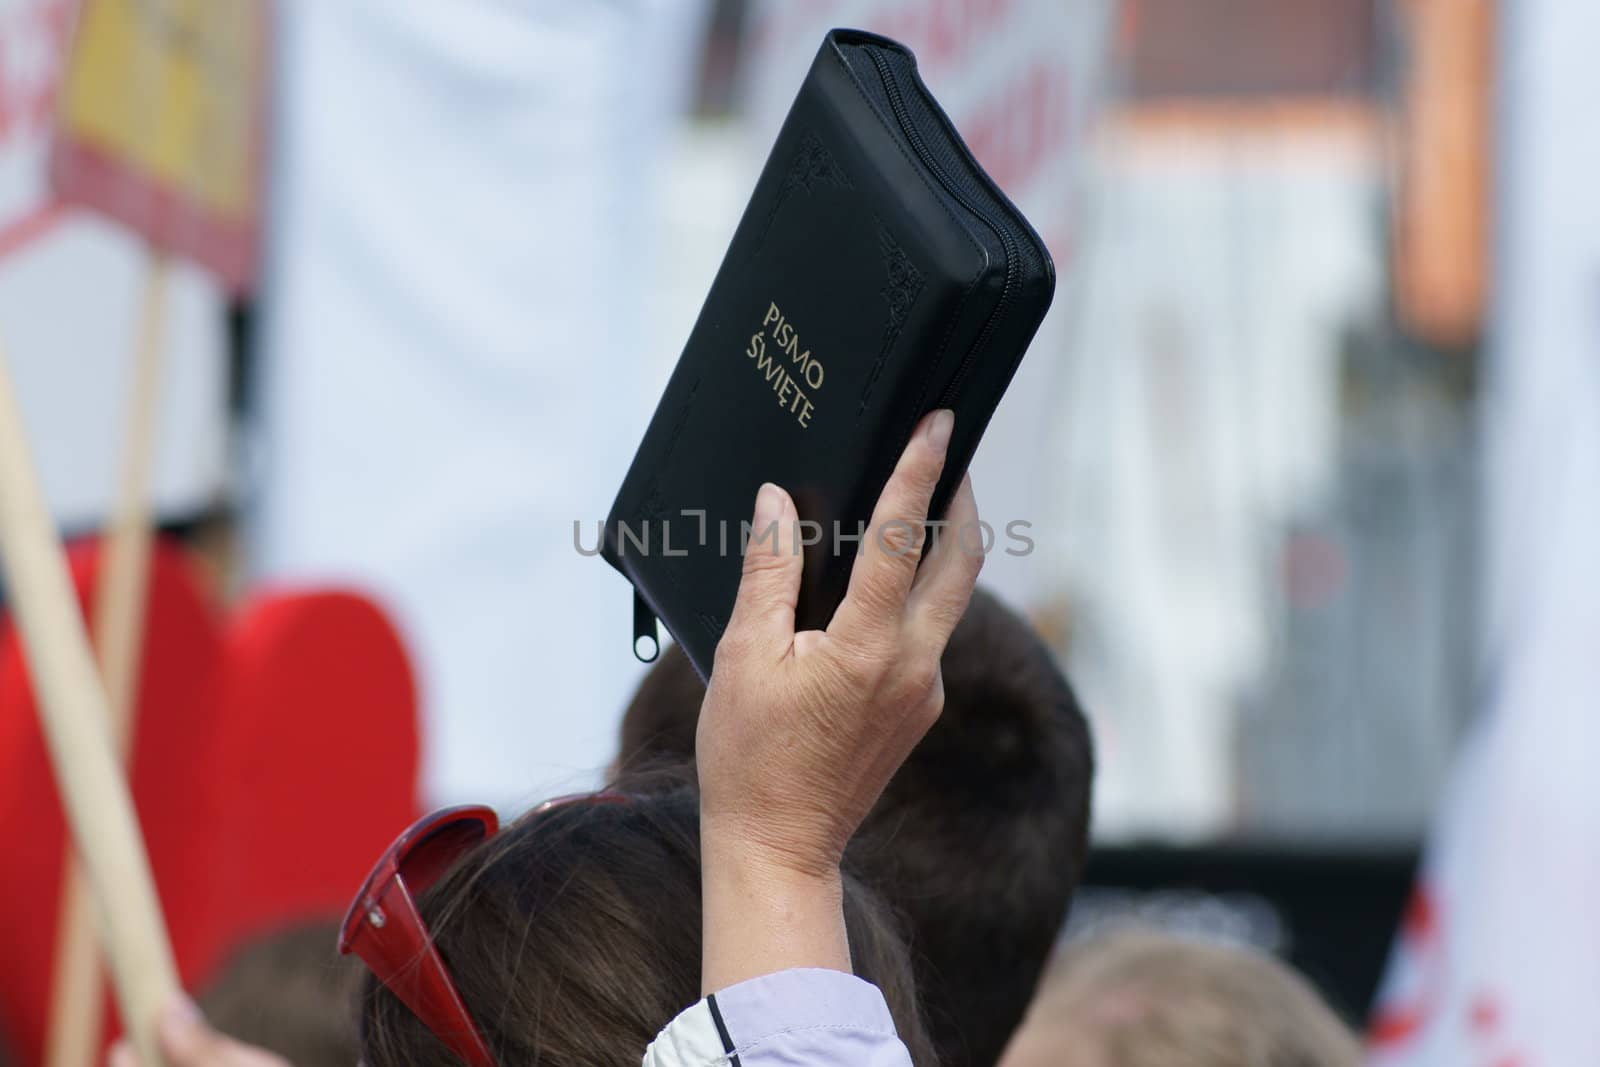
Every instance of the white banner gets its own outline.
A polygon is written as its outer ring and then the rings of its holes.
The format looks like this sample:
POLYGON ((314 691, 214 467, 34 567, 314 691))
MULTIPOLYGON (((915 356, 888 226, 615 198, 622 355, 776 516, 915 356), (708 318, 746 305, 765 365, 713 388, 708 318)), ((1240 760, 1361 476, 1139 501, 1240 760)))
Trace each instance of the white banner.
POLYGON ((585 547, 610 506, 653 404, 659 353, 682 342, 659 336, 650 317, 656 168, 685 101, 705 9, 699 0, 394 3, 390 0, 289 0, 281 5, 277 156, 272 167, 272 224, 263 308, 261 479, 251 518, 251 565, 258 580, 354 584, 384 604, 406 638, 420 685, 424 726, 424 778, 429 800, 490 802, 513 809, 546 795, 594 786, 615 751, 617 719, 640 670, 632 655, 631 589, 604 561, 577 553, 573 523, 583 520, 585 547))

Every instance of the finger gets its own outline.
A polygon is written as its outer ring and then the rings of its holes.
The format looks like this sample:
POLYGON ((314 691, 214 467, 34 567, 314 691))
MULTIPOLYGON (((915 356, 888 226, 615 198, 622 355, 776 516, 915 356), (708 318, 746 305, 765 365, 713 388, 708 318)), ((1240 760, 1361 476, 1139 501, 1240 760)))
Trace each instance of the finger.
POLYGON ((766 483, 758 490, 750 536, 744 550, 742 575, 734 609, 729 621, 726 633, 787 649, 793 637, 803 558, 796 545, 798 516, 794 503, 786 491, 771 483, 766 483))
POLYGON ((127 1037, 118 1040, 111 1048, 108 1058, 108 1067, 138 1067, 139 1061, 127 1037))
POLYGON ((907 628, 913 633, 913 640, 937 657, 942 654, 952 632, 966 611, 985 557, 986 542, 969 475, 963 477, 946 514, 946 523, 917 575, 907 605, 907 628))
POLYGON ((926 416, 913 434, 879 498, 854 565, 846 597, 835 617, 843 627, 859 627, 867 632, 897 621, 915 577, 924 541, 922 524, 927 518, 931 498, 942 471, 954 421, 953 412, 942 409, 926 416))

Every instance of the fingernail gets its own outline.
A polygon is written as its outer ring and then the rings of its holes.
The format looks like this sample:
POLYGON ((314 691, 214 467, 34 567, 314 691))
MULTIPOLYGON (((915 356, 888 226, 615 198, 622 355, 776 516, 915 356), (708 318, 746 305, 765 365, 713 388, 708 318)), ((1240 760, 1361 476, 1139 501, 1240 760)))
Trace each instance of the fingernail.
POLYGON ((935 412, 930 420, 926 431, 929 444, 942 454, 947 448, 953 431, 954 417, 953 411, 946 409, 940 409, 935 412))
POLYGON ((761 485, 756 498, 753 523, 758 533, 781 519, 783 511, 783 491, 773 483, 768 482, 761 485))

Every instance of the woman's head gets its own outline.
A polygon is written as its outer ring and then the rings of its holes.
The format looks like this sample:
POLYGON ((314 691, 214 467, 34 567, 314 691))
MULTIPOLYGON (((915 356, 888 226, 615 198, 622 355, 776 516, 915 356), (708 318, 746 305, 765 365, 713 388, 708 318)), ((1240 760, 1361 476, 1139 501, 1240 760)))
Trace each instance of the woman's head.
MULTIPOLYGON (((697 795, 682 775, 631 775, 613 787, 630 798, 627 803, 568 803, 524 816, 472 851, 418 900, 418 908, 462 999, 498 1062, 571 1067, 636 1062, 659 1029, 700 996, 701 910, 697 795)), ((928 1063, 903 940, 883 904, 847 876, 844 903, 856 973, 880 986, 917 1062, 928 1063)), ((453 1054, 390 992, 370 979, 361 1003, 363 1059, 370 1067, 431 1064, 459 1066, 453 1054)))

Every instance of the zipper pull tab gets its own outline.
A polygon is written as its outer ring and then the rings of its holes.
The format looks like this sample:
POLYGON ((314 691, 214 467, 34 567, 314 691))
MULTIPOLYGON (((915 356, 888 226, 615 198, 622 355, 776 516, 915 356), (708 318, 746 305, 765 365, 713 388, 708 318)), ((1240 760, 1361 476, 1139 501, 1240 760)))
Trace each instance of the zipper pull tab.
POLYGON ((633 648, 635 656, 640 662, 649 663, 655 661, 659 654, 659 639, 657 627, 657 617, 636 588, 634 592, 633 625, 633 648))

